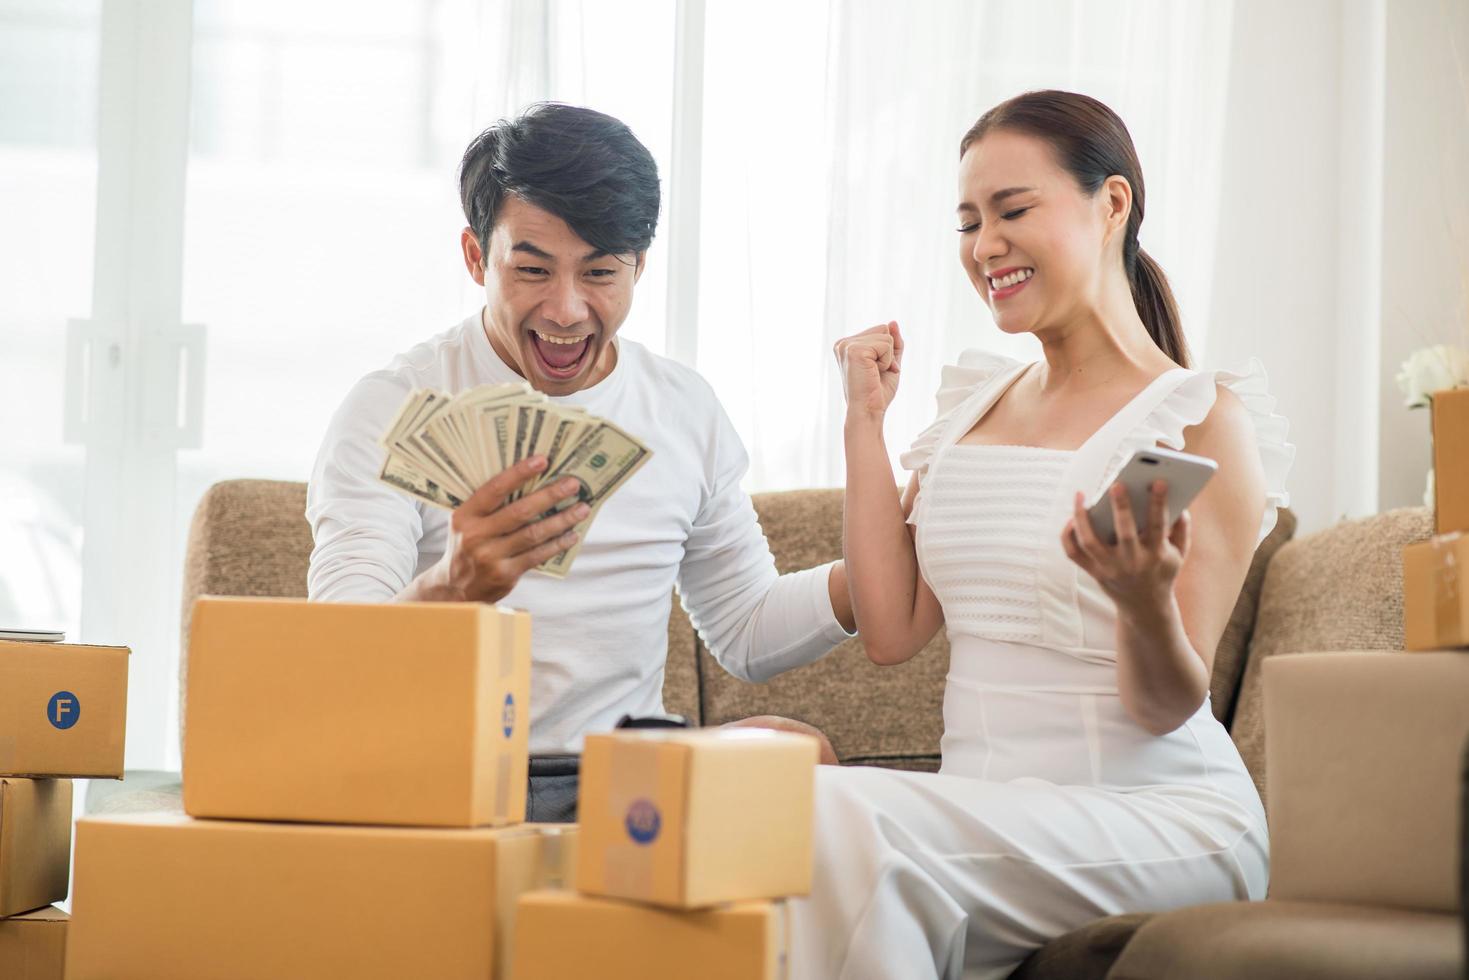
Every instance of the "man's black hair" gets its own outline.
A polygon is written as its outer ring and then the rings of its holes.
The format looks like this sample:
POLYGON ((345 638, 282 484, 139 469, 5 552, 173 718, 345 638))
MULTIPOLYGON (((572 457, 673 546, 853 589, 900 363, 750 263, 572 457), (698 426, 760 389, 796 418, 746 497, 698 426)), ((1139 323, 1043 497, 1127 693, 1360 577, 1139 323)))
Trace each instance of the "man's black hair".
POLYGON ((555 103, 536 103, 514 119, 501 119, 474 139, 465 152, 459 172, 461 201, 467 221, 484 249, 506 196, 512 195, 563 219, 577 235, 598 250, 613 255, 645 252, 654 238, 661 197, 656 163, 649 151, 620 120, 590 109, 555 103))

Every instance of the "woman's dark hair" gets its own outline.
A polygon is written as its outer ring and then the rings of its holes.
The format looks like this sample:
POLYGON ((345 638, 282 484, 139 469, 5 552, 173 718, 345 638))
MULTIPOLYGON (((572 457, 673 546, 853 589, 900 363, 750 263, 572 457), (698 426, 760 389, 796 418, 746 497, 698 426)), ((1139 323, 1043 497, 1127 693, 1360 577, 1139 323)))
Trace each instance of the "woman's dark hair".
POLYGON ((562 218, 578 236, 597 249, 612 255, 645 252, 654 238, 660 203, 658 172, 652 155, 623 122, 595 110, 556 103, 536 103, 514 119, 502 119, 477 136, 466 149, 459 171, 460 195, 465 217, 484 249, 505 198, 512 195, 562 218))
POLYGON ((990 109, 967 131, 960 144, 961 158, 972 144, 996 128, 1024 133, 1049 142, 1059 161, 1086 194, 1093 194, 1112 174, 1125 178, 1134 193, 1123 246, 1123 262, 1136 308, 1152 339, 1163 352, 1181 366, 1189 367, 1189 356, 1176 303, 1162 268, 1139 247, 1138 234, 1144 215, 1145 190, 1140 165, 1131 137, 1123 121, 1103 103, 1086 95, 1056 90, 1025 92, 990 109))

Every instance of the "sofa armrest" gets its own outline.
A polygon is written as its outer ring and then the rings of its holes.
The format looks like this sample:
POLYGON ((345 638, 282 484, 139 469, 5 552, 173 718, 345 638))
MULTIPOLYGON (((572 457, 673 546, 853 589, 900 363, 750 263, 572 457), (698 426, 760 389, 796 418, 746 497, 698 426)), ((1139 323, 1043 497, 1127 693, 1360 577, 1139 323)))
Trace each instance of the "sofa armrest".
POLYGON ((1460 846, 1460 895, 1461 935, 1464 945, 1464 960, 1467 973, 1469 970, 1469 740, 1466 740, 1463 758, 1460 813, 1461 821, 1460 846))
POLYGON ((1456 980, 1464 975, 1458 917, 1448 914, 1343 904, 1271 901, 1229 902, 1195 906, 1151 917, 1129 941, 1105 980, 1171 980, 1184 977, 1194 980, 1377 980, 1388 977, 1421 980, 1456 980))
POLYGON ((1469 731, 1469 656, 1458 653, 1313 654, 1270 660, 1264 667, 1267 773, 1270 801, 1271 899, 1353 903, 1458 914, 1460 906, 1456 859, 1463 827, 1459 815, 1464 747, 1469 731))

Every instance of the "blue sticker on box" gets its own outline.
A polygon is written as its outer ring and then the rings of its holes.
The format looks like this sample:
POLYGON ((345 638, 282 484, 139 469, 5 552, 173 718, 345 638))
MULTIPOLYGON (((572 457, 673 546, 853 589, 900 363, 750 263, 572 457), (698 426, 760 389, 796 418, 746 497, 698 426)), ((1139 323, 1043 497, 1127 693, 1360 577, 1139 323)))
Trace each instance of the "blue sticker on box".
POLYGON ((70 691, 59 691, 52 696, 48 703, 47 710, 47 718, 52 726, 60 730, 67 730, 74 726, 80 718, 80 706, 79 699, 70 691))
POLYGON ((510 738, 513 732, 516 716, 515 703, 512 694, 507 692, 502 710, 502 719, 503 733, 506 738, 510 738))
POLYGON ((656 806, 648 799, 637 799, 630 805, 624 822, 629 835, 637 844, 649 844, 657 838, 661 828, 661 816, 656 806))

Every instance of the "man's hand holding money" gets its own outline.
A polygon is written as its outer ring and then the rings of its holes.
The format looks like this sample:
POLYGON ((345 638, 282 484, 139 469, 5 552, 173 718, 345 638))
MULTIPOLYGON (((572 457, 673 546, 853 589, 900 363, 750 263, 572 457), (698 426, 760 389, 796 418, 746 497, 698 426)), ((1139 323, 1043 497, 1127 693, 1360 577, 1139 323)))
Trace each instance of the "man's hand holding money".
POLYGON ((469 389, 452 396, 432 389, 412 391, 381 441, 387 452, 379 479, 396 489, 452 512, 446 558, 424 575, 432 580, 419 590, 415 581, 399 598, 493 601, 505 595, 530 567, 553 577, 566 577, 600 505, 648 461, 651 450, 613 424, 573 406, 557 406, 522 381, 469 389))
POLYGON ((572 547, 578 539, 573 528, 591 512, 586 503, 577 503, 546 517, 541 517, 577 495, 580 483, 572 477, 557 481, 511 501, 511 496, 538 478, 546 466, 545 456, 527 458, 489 480, 452 512, 445 555, 430 571, 413 582, 399 594, 398 599, 420 601, 463 601, 496 602, 512 591, 522 575, 572 547))

